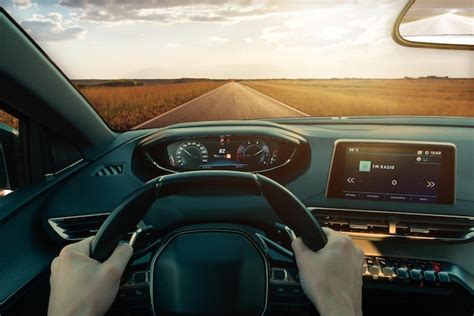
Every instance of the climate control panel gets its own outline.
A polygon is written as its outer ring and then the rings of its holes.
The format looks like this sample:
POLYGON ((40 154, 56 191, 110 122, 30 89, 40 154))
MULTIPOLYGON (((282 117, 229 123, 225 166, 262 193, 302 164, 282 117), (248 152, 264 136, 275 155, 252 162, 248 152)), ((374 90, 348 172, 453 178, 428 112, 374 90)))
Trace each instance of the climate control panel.
POLYGON ((415 284, 421 287, 426 286, 441 286, 451 283, 449 272, 444 269, 444 264, 440 262, 420 260, 380 257, 370 256, 365 257, 363 276, 375 280, 381 280, 415 284))

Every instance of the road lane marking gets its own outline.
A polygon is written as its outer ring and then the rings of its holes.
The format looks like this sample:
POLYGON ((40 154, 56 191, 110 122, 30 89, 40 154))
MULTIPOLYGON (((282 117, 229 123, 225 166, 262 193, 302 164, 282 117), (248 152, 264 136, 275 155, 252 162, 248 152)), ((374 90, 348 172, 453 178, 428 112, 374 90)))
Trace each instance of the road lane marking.
POLYGON ((269 96, 244 84, 240 83, 237 83, 261 95, 285 107, 302 115, 303 116, 310 117, 310 115, 306 113, 292 107, 284 103, 269 96))
POLYGON ((230 83, 226 83, 222 85, 197 97, 182 104, 170 110, 152 118, 130 129, 137 129, 160 118, 177 110, 189 104, 190 103, 208 95, 225 86, 230 83))

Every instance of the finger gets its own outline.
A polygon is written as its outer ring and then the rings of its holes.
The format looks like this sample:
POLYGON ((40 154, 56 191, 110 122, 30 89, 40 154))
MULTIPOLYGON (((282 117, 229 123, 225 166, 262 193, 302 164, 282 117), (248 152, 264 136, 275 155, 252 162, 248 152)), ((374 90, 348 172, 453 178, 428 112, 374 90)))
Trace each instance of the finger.
POLYGON ((79 252, 86 254, 88 257, 90 254, 90 247, 94 236, 90 236, 76 243, 70 245, 68 246, 73 248, 79 252))
POLYGON ((322 229, 328 238, 329 239, 330 237, 334 235, 335 231, 330 228, 326 227, 322 227, 322 229))
POLYGON ((123 243, 119 243, 119 244, 115 249, 111 256, 103 263, 107 265, 112 265, 116 267, 120 273, 121 274, 123 273, 133 253, 133 249, 129 244, 123 243))
POLYGON ((326 235, 327 239, 327 243, 331 243, 338 238, 338 237, 340 233, 335 231, 330 228, 324 227, 322 227, 322 229, 326 235))
POLYGON ((304 243, 302 239, 299 237, 298 237, 292 241, 291 246, 297 259, 304 255, 305 253, 309 253, 312 252, 304 243))
POLYGON ((55 257, 52 261, 50 266, 50 270, 52 274, 55 270, 56 272, 58 261, 58 257, 55 257))

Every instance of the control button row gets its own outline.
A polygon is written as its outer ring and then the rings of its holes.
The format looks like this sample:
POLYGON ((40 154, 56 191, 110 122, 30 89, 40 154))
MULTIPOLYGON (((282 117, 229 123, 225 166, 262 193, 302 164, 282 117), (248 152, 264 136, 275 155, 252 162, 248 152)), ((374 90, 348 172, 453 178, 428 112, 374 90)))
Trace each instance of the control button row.
POLYGON ((381 257, 366 257, 363 266, 363 275, 370 276, 374 279, 383 278, 394 279, 392 278, 405 279, 410 279, 416 281, 420 281, 424 280, 431 282, 449 283, 450 281, 449 275, 446 271, 441 271, 441 264, 437 262, 430 262, 414 260, 400 259, 389 259, 381 257))
POLYGON ((397 274, 398 278, 403 279, 407 279, 411 278, 413 280, 419 281, 424 280, 432 282, 436 282, 438 280, 442 283, 450 283, 450 278, 448 272, 440 271, 442 272, 437 272, 430 270, 423 271, 419 269, 413 269, 409 270, 406 268, 397 268, 397 274))
POLYGON ((150 299, 149 286, 142 286, 140 287, 135 287, 121 288, 118 293, 116 300, 116 304, 120 305, 137 304, 148 304, 150 299))
POLYGON ((277 286, 276 285, 272 287, 273 293, 278 296, 281 295, 286 296, 290 296, 294 295, 295 296, 299 296, 303 295, 302 287, 294 286, 283 285, 277 286))

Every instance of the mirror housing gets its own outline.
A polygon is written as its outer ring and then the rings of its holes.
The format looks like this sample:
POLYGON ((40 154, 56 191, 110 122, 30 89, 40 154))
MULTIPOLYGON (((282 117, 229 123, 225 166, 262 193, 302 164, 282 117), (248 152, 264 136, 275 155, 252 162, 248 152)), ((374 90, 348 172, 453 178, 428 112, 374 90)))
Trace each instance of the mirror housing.
POLYGON ((409 0, 398 17, 392 31, 392 37, 394 41, 403 46, 421 48, 451 49, 456 50, 474 50, 474 27, 474 17, 467 17, 456 14, 461 9, 472 10, 472 8, 460 8, 464 5, 462 1, 453 1, 447 0, 446 2, 450 7, 441 8, 433 6, 440 3, 429 0, 409 0), (452 26, 452 30, 445 29, 450 25, 452 26), (414 14, 417 10, 423 13, 414 14), (468 29, 468 34, 464 34, 466 29, 468 29), (469 31, 469 22, 471 26, 471 31, 469 31))
POLYGON ((11 127, 3 123, 0 123, 0 196, 2 196, 17 188, 19 184, 17 162, 18 164, 18 154, 19 138, 18 131, 11 127))

